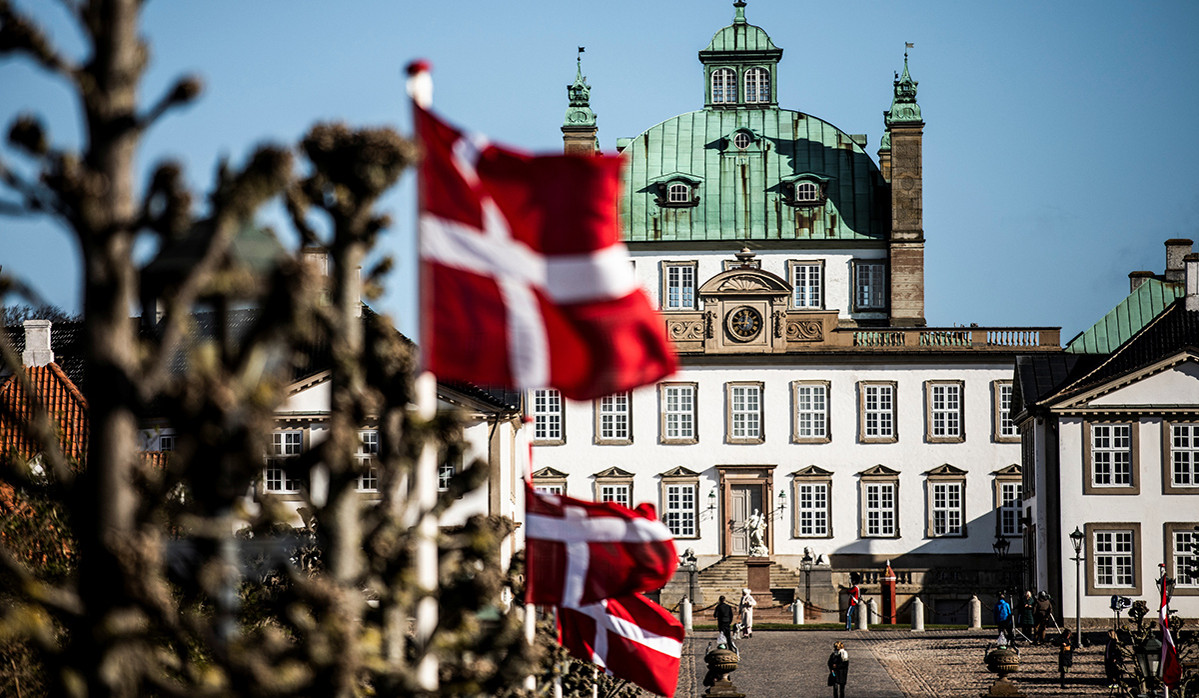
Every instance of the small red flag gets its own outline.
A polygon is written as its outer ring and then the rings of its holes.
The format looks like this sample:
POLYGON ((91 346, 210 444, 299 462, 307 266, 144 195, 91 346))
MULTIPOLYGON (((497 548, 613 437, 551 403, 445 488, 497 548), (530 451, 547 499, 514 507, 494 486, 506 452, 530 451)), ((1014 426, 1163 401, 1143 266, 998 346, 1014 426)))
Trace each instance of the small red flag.
POLYGON ((1181 680, 1181 667, 1176 646, 1175 647, 1169 627, 1168 614, 1168 584, 1162 583, 1162 591, 1161 604, 1159 608, 1159 623, 1162 634, 1162 644, 1160 660, 1160 674, 1162 682, 1170 688, 1176 688, 1181 680))

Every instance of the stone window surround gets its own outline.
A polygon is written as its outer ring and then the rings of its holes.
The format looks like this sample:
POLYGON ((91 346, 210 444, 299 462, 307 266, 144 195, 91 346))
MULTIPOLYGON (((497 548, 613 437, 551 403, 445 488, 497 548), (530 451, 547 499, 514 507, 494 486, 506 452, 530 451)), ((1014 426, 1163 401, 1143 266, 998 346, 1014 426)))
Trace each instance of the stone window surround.
POLYGON ((831 439, 831 425, 832 415, 830 407, 831 397, 831 382, 826 380, 797 380, 791 382, 792 412, 792 443, 803 444, 814 444, 829 443, 831 439), (824 408, 824 436, 800 436, 799 431, 799 399, 798 392, 800 387, 808 387, 811 386, 823 386, 825 399, 824 408))
POLYGON ((356 491, 364 493, 378 493, 379 473, 376 462, 379 452, 379 431, 375 428, 367 428, 358 430, 359 441, 355 450, 355 460, 360 473, 356 479, 356 491), (373 435, 372 443, 367 445, 368 435, 373 435), (368 486, 372 480, 376 484, 372 487, 368 486), (373 472, 373 477, 369 477, 373 472))
POLYGON ((997 536, 1001 535, 1011 537, 1022 535, 1019 530, 1014 533, 1004 532, 1002 528, 1002 513, 1003 501, 1002 486, 1006 484, 1014 484, 1020 488, 1020 494, 1021 508, 1016 512, 1018 528, 1020 527, 1019 518, 1023 516, 1023 502, 1025 498, 1023 476, 1023 472, 1020 466, 1014 464, 996 473, 993 480, 993 508, 996 513, 995 532, 997 536))
POLYGON ((926 500, 926 515, 925 538, 968 538, 968 520, 966 512, 967 495, 966 490, 966 473, 950 466, 942 466, 928 473, 925 478, 926 500), (960 524, 958 532, 954 533, 936 533, 934 522, 934 484, 960 484, 958 513, 960 524))
MULTIPOLYGON (((1020 443, 1021 439, 1018 427, 1013 426, 1016 432, 1012 435, 1002 435, 1002 417, 1001 394, 1002 386, 1007 386, 1012 391, 1013 382, 1009 380, 994 380, 992 384, 992 422, 993 426, 992 437, 996 443, 1020 443)), ((1009 397, 1009 420, 1011 415, 1009 397)))
MULTIPOLYGON (((1199 495, 1199 483, 1191 486, 1178 486, 1173 483, 1173 426, 1183 424, 1191 424, 1199 427, 1199 419, 1168 419, 1161 422, 1162 436, 1162 472, 1163 494, 1176 495, 1199 495)), ((1199 428, 1194 438, 1199 442, 1199 428)), ((1199 475, 1199 464, 1194 468, 1199 475)))
POLYGON ((966 437, 965 410, 965 393, 964 380, 952 380, 936 379, 924 381, 925 405, 925 437, 927 443, 959 443, 964 442, 966 437), (955 385, 958 389, 958 435, 937 436, 933 434, 933 401, 933 387, 955 385))
POLYGON ((594 435, 594 443, 598 445, 627 445, 633 443, 633 406, 632 393, 627 391, 599 398, 593 399, 594 435), (625 437, 603 437, 602 432, 602 422, 604 414, 612 414, 614 421, 622 413, 625 421, 624 427, 625 437), (615 399, 623 395, 625 407, 623 411, 604 412, 602 406, 605 400, 610 400, 614 406, 617 400, 615 399))
POLYGON ((851 305, 852 311, 856 313, 867 312, 880 312, 885 311, 887 304, 887 266, 885 260, 869 258, 851 260, 851 285, 851 305), (866 266, 875 266, 881 267, 881 279, 877 282, 881 290, 881 302, 876 305, 859 303, 859 289, 861 285, 859 281, 859 269, 866 266))
POLYGON ((1113 420, 1101 419, 1097 420, 1085 419, 1082 425, 1083 491, 1084 495, 1140 495, 1139 421, 1134 420, 1113 420), (1093 484, 1092 425, 1130 425, 1130 456, 1131 486, 1097 486, 1093 484))
POLYGON ((676 311, 697 310, 699 303, 698 291, 699 287, 698 276, 698 262, 693 260, 682 260, 678 261, 667 260, 660 262, 660 287, 659 308, 665 311, 676 311), (690 305, 681 305, 677 307, 668 307, 669 291, 669 272, 670 268, 690 268, 692 272, 691 277, 691 295, 692 301, 690 305))
MULTIPOLYGON (((1164 522, 1163 527, 1164 559, 1167 566, 1166 568, 1171 576, 1176 577, 1174 539, 1175 532, 1184 531, 1190 531, 1193 535, 1193 540, 1199 541, 1199 531, 1193 530, 1199 526, 1199 521, 1191 521, 1189 522, 1164 522)), ((1173 594, 1177 596, 1199 596, 1199 585, 1184 586, 1178 583, 1175 587, 1173 594)))
POLYGON ((675 535, 676 538, 689 539, 696 539, 700 538, 699 518, 700 514, 699 503, 699 474, 661 475, 659 490, 660 500, 660 510, 664 518, 672 511, 667 507, 668 497, 668 487, 673 486, 688 486, 692 488, 693 494, 692 525, 694 529, 694 535, 688 536, 675 535))
POLYGON ((786 261, 786 279, 795 289, 795 271, 797 267, 804 266, 817 267, 819 276, 818 291, 819 303, 815 305, 801 306, 796 305, 794 289, 789 299, 790 308, 794 310, 807 311, 823 310, 826 305, 826 286, 825 259, 790 259, 786 261))
POLYGON ((1114 523, 1108 522, 1084 523, 1085 544, 1086 596, 1108 596, 1118 592, 1122 595, 1137 596, 1142 595, 1143 579, 1143 572, 1141 568, 1142 547, 1141 522, 1114 523), (1132 531, 1133 537, 1132 563, 1133 585, 1128 587, 1105 586, 1101 587, 1096 586, 1097 571, 1094 544, 1094 533, 1099 531, 1132 531))
POLYGON ((897 417, 898 393, 896 381, 889 381, 870 380, 857 382, 858 396, 858 439, 860 443, 894 443, 898 441, 898 422, 897 417), (892 433, 887 436, 866 436, 866 388, 875 386, 891 386, 891 421, 892 433))
POLYGON ((530 439, 533 445, 543 446, 548 445, 561 445, 566 443, 566 420, 565 399, 560 392, 554 389, 534 389, 529 392, 529 402, 534 420, 530 439), (539 413, 537 409, 537 397, 539 393, 551 393, 557 393, 558 410, 557 408, 559 436, 547 438, 538 438, 536 421, 539 413))
POLYGON ((861 518, 859 522, 859 537, 866 539, 872 538, 885 539, 897 539, 901 538, 900 521, 900 490, 898 473, 892 474, 860 474, 859 479, 860 501, 861 518), (893 488, 893 513, 894 531, 893 535, 871 535, 867 533, 867 486, 873 484, 891 484, 893 488))
POLYGON ((765 402, 764 381, 731 381, 725 383, 725 424, 726 444, 759 444, 765 441, 764 418, 765 402), (734 389, 740 387, 756 387, 758 396, 758 407, 757 411, 758 433, 757 437, 737 437, 733 436, 734 421, 733 416, 733 395, 734 389))
POLYGON ((561 488, 561 494, 565 495, 567 491, 567 474, 548 467, 539 470, 533 474, 532 481, 533 488, 542 487, 557 487, 561 488))
POLYGON ((664 382, 658 384, 659 412, 659 439, 661 444, 693 444, 698 442, 698 382, 664 382), (690 387, 692 396, 691 413, 691 437, 671 437, 667 435, 666 389, 674 387, 690 387))
POLYGON ((833 523, 832 512, 833 492, 832 473, 822 471, 813 467, 807 473, 800 471, 792 474, 791 497, 793 503, 792 526, 791 538, 807 539, 833 539, 833 523), (822 484, 826 486, 825 514, 826 534, 820 535, 805 534, 801 533, 799 516, 800 510, 800 502, 799 491, 801 485, 811 485, 813 484, 822 484))
POLYGON ((285 489, 267 490, 266 473, 272 461, 277 460, 284 461, 296 458, 301 454, 308 451, 310 447, 310 430, 306 428, 274 428, 272 432, 271 452, 265 455, 263 460, 262 481, 259 489, 259 493, 286 500, 300 500, 303 483, 300 477, 289 477, 285 472, 284 483, 288 479, 294 479, 298 486, 294 489, 285 489), (287 432, 297 432, 301 433, 300 454, 288 456, 275 456, 273 442, 275 433, 284 433, 287 432))

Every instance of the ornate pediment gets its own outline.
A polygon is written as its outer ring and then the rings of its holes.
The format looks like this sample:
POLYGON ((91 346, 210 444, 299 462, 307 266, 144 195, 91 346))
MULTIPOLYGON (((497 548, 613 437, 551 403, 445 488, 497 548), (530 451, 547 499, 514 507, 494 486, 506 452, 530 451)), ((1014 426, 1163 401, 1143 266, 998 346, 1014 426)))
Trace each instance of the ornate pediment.
POLYGON ((831 476, 832 472, 815 465, 812 465, 802 468, 790 474, 790 477, 824 477, 831 476))
POLYGON ((698 477, 699 473, 682 466, 678 466, 660 474, 660 477, 666 478, 677 477, 698 477))
POLYGON ((884 465, 878 464, 859 473, 859 476, 864 477, 897 477, 899 472, 884 465))
POLYGON ((950 464, 944 464, 931 469, 924 474, 928 476, 957 477, 963 477, 967 474, 966 471, 950 464))
POLYGON ((541 479, 565 479, 568 474, 550 467, 546 467, 538 470, 533 473, 534 480, 541 479))
POLYGON ((633 473, 614 466, 593 474, 595 478, 633 478, 633 473))
POLYGON ((1021 466, 1017 464, 1012 464, 1003 468, 993 472, 992 474, 996 476, 1020 476, 1022 472, 1021 466))
POLYGON ((700 296, 738 295, 790 295, 791 287, 783 279, 772 273, 752 268, 738 267, 715 275, 699 288, 700 296))

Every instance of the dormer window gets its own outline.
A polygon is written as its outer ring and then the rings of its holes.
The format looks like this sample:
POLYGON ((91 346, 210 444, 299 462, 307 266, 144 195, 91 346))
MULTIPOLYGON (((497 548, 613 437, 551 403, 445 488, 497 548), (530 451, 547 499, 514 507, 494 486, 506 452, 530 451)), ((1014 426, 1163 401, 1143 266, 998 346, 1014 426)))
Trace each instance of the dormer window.
POLYGON ((794 185, 794 198, 797 204, 818 203, 820 196, 819 186, 812 182, 799 182, 794 185))
POLYGON ((737 81, 736 72, 728 67, 714 70, 711 77, 711 95, 713 104, 735 104, 737 100, 737 81))
POLYGON ((768 71, 763 68, 757 67, 746 70, 744 79, 745 85, 745 103, 769 103, 771 99, 770 78, 768 71))
POLYGON ((691 187, 685 183, 679 182, 675 182, 668 186, 667 204, 687 204, 691 202, 692 194, 691 187))
POLYGON ((822 206, 827 198, 827 190, 830 179, 806 173, 784 178, 782 182, 782 190, 784 201, 787 205, 798 207, 807 207, 822 206))
POLYGON ((692 207, 699 203, 698 188, 703 181, 691 175, 679 172, 674 172, 652 180, 651 184, 656 192, 655 202, 660 206, 667 208, 692 207))
POLYGON ((753 142, 751 137, 746 131, 738 131, 733 138, 733 143, 736 148, 740 150, 745 150, 753 142))

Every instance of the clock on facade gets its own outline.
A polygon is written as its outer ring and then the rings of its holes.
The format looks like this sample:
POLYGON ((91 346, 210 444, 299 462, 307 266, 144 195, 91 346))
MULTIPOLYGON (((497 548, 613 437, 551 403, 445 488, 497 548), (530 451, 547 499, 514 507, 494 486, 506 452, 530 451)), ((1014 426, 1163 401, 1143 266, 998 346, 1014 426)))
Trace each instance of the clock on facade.
POLYGON ((763 324, 762 315, 755 309, 744 305, 731 311, 726 317, 726 326, 729 333, 733 338, 742 341, 751 340, 761 332, 763 324))

